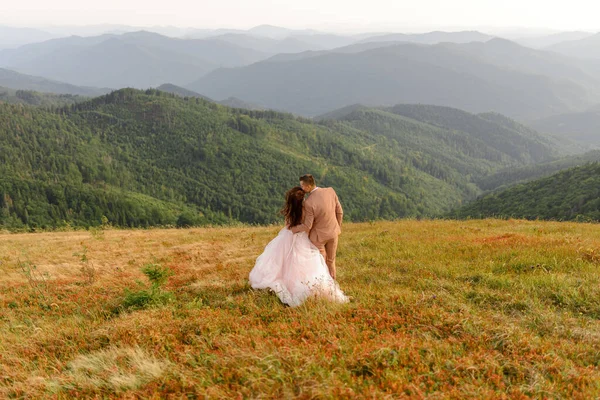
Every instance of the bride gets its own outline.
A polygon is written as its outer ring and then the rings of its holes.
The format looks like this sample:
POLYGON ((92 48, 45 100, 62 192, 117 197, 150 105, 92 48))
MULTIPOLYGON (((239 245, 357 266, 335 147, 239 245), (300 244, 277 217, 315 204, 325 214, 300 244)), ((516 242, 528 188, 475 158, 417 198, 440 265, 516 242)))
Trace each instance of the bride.
POLYGON ((317 248, 310 241, 306 232, 302 232, 294 235, 290 229, 302 222, 302 209, 305 192, 299 187, 295 187, 286 192, 286 203, 281 212, 285 217, 286 225, 279 233, 266 247, 263 253, 257 258, 256 263, 249 276, 249 280, 253 289, 270 289, 274 291, 282 302, 292 307, 300 305, 310 296, 320 296, 336 302, 348 302, 348 298, 340 289, 337 283, 330 275, 325 260, 317 248))

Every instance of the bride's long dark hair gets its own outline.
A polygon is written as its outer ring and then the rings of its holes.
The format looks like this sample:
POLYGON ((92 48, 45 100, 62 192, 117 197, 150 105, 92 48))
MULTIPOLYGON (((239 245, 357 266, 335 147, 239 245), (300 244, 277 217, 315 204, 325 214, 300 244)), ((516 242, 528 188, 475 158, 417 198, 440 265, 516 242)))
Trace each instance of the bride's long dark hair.
POLYGON ((285 216, 286 224, 292 227, 296 226, 300 224, 302 220, 302 210, 305 193, 299 185, 287 191, 285 197, 285 202, 284 207, 280 210, 281 214, 285 216))

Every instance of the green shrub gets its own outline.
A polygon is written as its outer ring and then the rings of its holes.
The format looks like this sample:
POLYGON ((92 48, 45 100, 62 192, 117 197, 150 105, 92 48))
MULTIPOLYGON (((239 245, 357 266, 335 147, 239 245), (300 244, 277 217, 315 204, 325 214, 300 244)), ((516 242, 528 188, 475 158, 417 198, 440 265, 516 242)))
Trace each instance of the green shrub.
POLYGON ((158 306, 166 304, 174 300, 174 296, 171 292, 162 290, 162 287, 173 273, 170 269, 159 264, 146 264, 141 270, 148 278, 151 284, 150 288, 137 291, 125 290, 125 296, 123 301, 122 308, 129 310, 134 309, 142 309, 154 306, 158 306))

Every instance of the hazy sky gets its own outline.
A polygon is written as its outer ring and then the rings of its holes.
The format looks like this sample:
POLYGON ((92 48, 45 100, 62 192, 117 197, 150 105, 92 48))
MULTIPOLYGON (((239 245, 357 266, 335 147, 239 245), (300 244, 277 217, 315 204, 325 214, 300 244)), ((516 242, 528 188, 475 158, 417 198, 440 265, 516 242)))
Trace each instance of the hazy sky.
POLYGON ((261 24, 270 24, 296 28, 314 28, 332 30, 350 30, 381 29, 403 31, 436 28, 467 27, 529 27, 562 30, 600 30, 600 0, 393 0, 166 0, 0 0, 0 24, 19 26, 104 24, 120 24, 140 26, 163 25, 203 28, 225 27, 230 28, 247 28, 261 24))

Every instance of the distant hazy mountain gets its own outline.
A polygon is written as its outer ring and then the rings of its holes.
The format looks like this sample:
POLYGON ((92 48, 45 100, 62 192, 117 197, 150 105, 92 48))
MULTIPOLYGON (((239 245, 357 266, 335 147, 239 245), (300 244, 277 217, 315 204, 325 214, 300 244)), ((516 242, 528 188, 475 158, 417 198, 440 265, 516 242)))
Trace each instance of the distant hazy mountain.
POLYGON ((555 45, 563 42, 583 39, 593 35, 593 34, 589 32, 577 31, 571 32, 564 32, 546 35, 537 36, 529 37, 523 37, 515 39, 514 41, 525 46, 539 49, 555 45))
POLYGON ((19 47, 19 48, 0 51, 0 65, 8 66, 9 65, 21 65, 33 64, 42 57, 51 56, 56 52, 62 51, 67 48, 71 48, 75 49, 89 47, 101 43, 114 37, 116 35, 102 35, 93 37, 85 37, 73 36, 54 39, 38 43, 34 43, 19 47))
POLYGON ((58 39, 0 52, 0 65, 23 72, 69 82, 78 85, 145 88, 159 85, 164 82, 171 82, 181 85, 195 79, 220 66, 242 66, 265 58, 269 55, 219 40, 190 40, 176 39, 149 32, 135 32, 122 35, 105 35, 87 38, 77 37, 58 39))
POLYGON ((294 35, 306 35, 319 34, 322 33, 314 30, 298 30, 281 27, 270 25, 261 25, 248 29, 230 29, 226 28, 214 29, 195 29, 191 30, 187 33, 186 38, 207 38, 229 34, 236 34, 247 35, 255 37, 267 38, 275 40, 281 40, 294 35))
MULTIPOLYGON (((486 42, 473 42, 466 44, 445 43, 440 45, 447 47, 456 52, 461 52, 470 57, 475 57, 481 61, 501 67, 537 75, 542 75, 561 80, 574 81, 580 84, 592 97, 594 93, 600 93, 600 63, 596 66, 589 62, 581 62, 552 52, 536 50, 522 46, 509 40, 498 38, 494 38, 486 42)), ((363 51, 396 45, 396 42, 366 42, 326 51, 310 51, 294 54, 281 54, 271 57, 267 61, 288 61, 304 59, 332 53, 359 53, 363 51)))
POLYGON ((267 51, 273 54, 286 53, 297 53, 309 50, 321 50, 325 48, 325 47, 317 43, 316 41, 312 43, 306 42, 301 39, 297 37, 288 37, 278 42, 275 46, 272 47, 267 51))
POLYGON ((207 97, 195 92, 176 85, 170 84, 167 83, 159 86, 155 89, 162 91, 170 93, 175 94, 182 97, 193 97, 204 98, 205 100, 214 101, 207 97))
POLYGON ((547 51, 535 50, 505 39, 495 38, 485 43, 475 42, 461 45, 445 44, 458 51, 465 51, 470 55, 498 66, 527 73, 546 76, 565 81, 573 81, 580 84, 591 93, 600 93, 600 73, 592 74, 591 65, 583 63, 568 57, 547 51))
POLYGON ((244 101, 240 99, 232 97, 226 99, 221 101, 216 101, 200 94, 196 92, 186 89, 182 87, 171 84, 164 84, 156 88, 156 89, 183 97, 195 97, 200 98, 234 108, 238 108, 250 110, 264 110, 264 108, 244 101))
MULTIPOLYGON (((61 37, 80 36, 85 37, 100 36, 106 34, 120 34, 145 30, 142 27, 119 24, 95 24, 91 25, 55 25, 45 26, 40 28, 52 34, 56 37, 61 37)), ((154 30, 148 29, 147 30, 154 32, 154 30)))
POLYGON ((355 43, 356 39, 352 37, 308 31, 296 31, 284 29, 280 30, 278 34, 266 35, 269 30, 264 27, 264 31, 257 28, 242 32, 229 32, 210 36, 211 39, 222 40, 243 47, 274 55, 276 54, 297 53, 308 51, 327 50, 345 46, 355 43))
POLYGON ((329 50, 313 51, 306 51, 298 53, 294 53, 278 54, 265 60, 268 61, 277 62, 286 61, 292 61, 305 59, 320 56, 327 54, 339 53, 340 54, 354 54, 369 50, 397 45, 399 43, 393 42, 368 42, 366 43, 354 44, 329 50))
MULTIPOLYGON (((41 29, 50 33, 56 37, 83 36, 85 37, 98 36, 106 34, 112 34, 119 35, 132 32, 146 31, 160 34, 165 36, 182 38, 200 31, 199 29, 187 27, 157 25, 147 26, 136 26, 117 24, 98 24, 94 25, 65 25, 59 26, 55 25, 42 27, 41 29)), ((205 30, 211 32, 213 30, 205 30)))
POLYGON ((130 32, 134 32, 142 30, 157 33, 162 35, 171 37, 176 38, 182 38, 190 32, 192 31, 192 28, 187 28, 172 26, 149 26, 142 28, 138 28, 128 31, 130 32))
POLYGON ((327 113, 320 115, 314 117, 313 120, 317 121, 336 120, 340 120, 345 118, 352 113, 356 111, 372 109, 377 109, 375 108, 366 106, 362 104, 354 104, 335 110, 331 111, 327 113))
POLYGON ((370 42, 407 42, 423 44, 435 44, 445 42, 459 43, 480 42, 484 42, 494 38, 492 36, 475 31, 447 32, 436 31, 422 34, 409 34, 397 33, 372 36, 362 40, 361 43, 370 42))
POLYGON ((269 55, 258 51, 229 43, 225 43, 214 38, 203 40, 189 40, 169 38, 158 34, 143 31, 122 35, 119 39, 131 44, 142 45, 151 50, 155 48, 158 48, 192 56, 202 60, 206 60, 219 66, 228 67, 243 66, 265 58, 269 55))
POLYGON ((584 144, 600 147, 600 108, 597 107, 583 112, 561 114, 530 122, 531 126, 540 131, 550 133, 577 141, 584 144))
POLYGON ((596 59, 600 58, 600 33, 577 40, 566 41, 546 48, 548 50, 560 53, 568 56, 580 58, 594 58, 596 59))
POLYGON ((332 49, 350 45, 357 42, 356 38, 349 36, 321 33, 314 33, 310 34, 294 34, 292 37, 303 42, 319 48, 328 49, 332 49))
POLYGON ((310 50, 320 50, 324 47, 314 44, 307 43, 294 37, 290 37, 280 40, 264 37, 254 36, 247 34, 229 33, 222 35, 212 37, 212 40, 220 40, 242 47, 255 50, 261 52, 270 54, 287 53, 298 53, 310 50))
POLYGON ((189 31, 186 35, 181 38, 186 39, 203 39, 229 34, 237 34, 244 35, 248 34, 248 30, 234 29, 226 29, 223 28, 219 29, 193 29, 189 31))
POLYGON ((17 47, 23 45, 47 40, 51 39, 55 36, 48 32, 37 29, 4 26, 0 26, 0 49, 17 47))
POLYGON ((247 32, 250 34, 259 36, 268 37, 275 39, 282 39, 292 35, 307 35, 318 34, 322 32, 311 29, 292 29, 276 26, 266 24, 264 25, 260 25, 250 29, 247 32))
POLYGON ((267 61, 235 69, 219 69, 188 85, 190 89, 203 93, 213 98, 237 97, 268 108, 277 108, 307 116, 314 116, 355 103, 378 106, 402 103, 420 103, 456 107, 472 112, 496 111, 523 120, 545 117, 566 111, 578 111, 598 102, 587 89, 570 79, 561 80, 543 74, 492 63, 489 59, 474 55, 468 46, 400 44, 351 54, 328 53, 303 59, 277 62, 267 61))
POLYGON ((27 73, 40 75, 81 85, 121 87, 136 87, 143 88, 153 86, 160 82, 169 81, 180 83, 195 76, 201 75, 211 70, 215 65, 188 55, 158 48, 150 49, 114 38, 109 39, 93 46, 71 46, 60 49, 50 54, 39 57, 28 63, 7 64, 11 67, 27 73))
POLYGON ((217 102, 220 104, 233 108, 252 110, 258 111, 265 110, 265 108, 251 103, 246 102, 240 99, 233 97, 231 97, 224 100, 217 102))
POLYGON ((61 82, 49 80, 44 78, 22 74, 6 69, 0 68, 0 86, 15 90, 24 90, 49 93, 78 95, 90 97, 97 96, 108 93, 110 89, 95 88, 85 87, 81 87, 61 82))
POLYGON ((513 120, 501 114, 492 112, 478 114, 479 117, 502 125, 510 129, 511 129, 523 132, 529 132, 530 135, 537 135, 541 134, 552 143, 562 156, 570 156, 584 153, 589 150, 589 146, 576 141, 561 135, 556 135, 543 130, 537 130, 531 127, 531 123, 527 121, 527 126, 522 124, 518 124, 513 120))
POLYGON ((290 35, 293 31, 293 30, 281 27, 269 25, 262 25, 249 29, 248 32, 253 35, 266 37, 274 39, 282 39, 290 35))
POLYGON ((367 33, 355 35, 343 35, 327 33, 311 30, 296 30, 266 25, 262 25, 248 30, 233 30, 229 29, 209 30, 199 30, 189 35, 189 37, 202 38, 220 38, 244 47, 253 48, 261 51, 277 53, 295 53, 310 50, 328 50, 360 43, 385 42, 408 42, 424 44, 435 44, 443 42, 464 43, 475 41, 487 41, 494 37, 475 31, 451 32, 441 32, 437 31, 421 34, 381 33, 367 33), (297 45, 294 49, 282 42, 292 39, 303 44, 305 48, 297 45), (280 43, 278 48, 275 46, 280 43))

